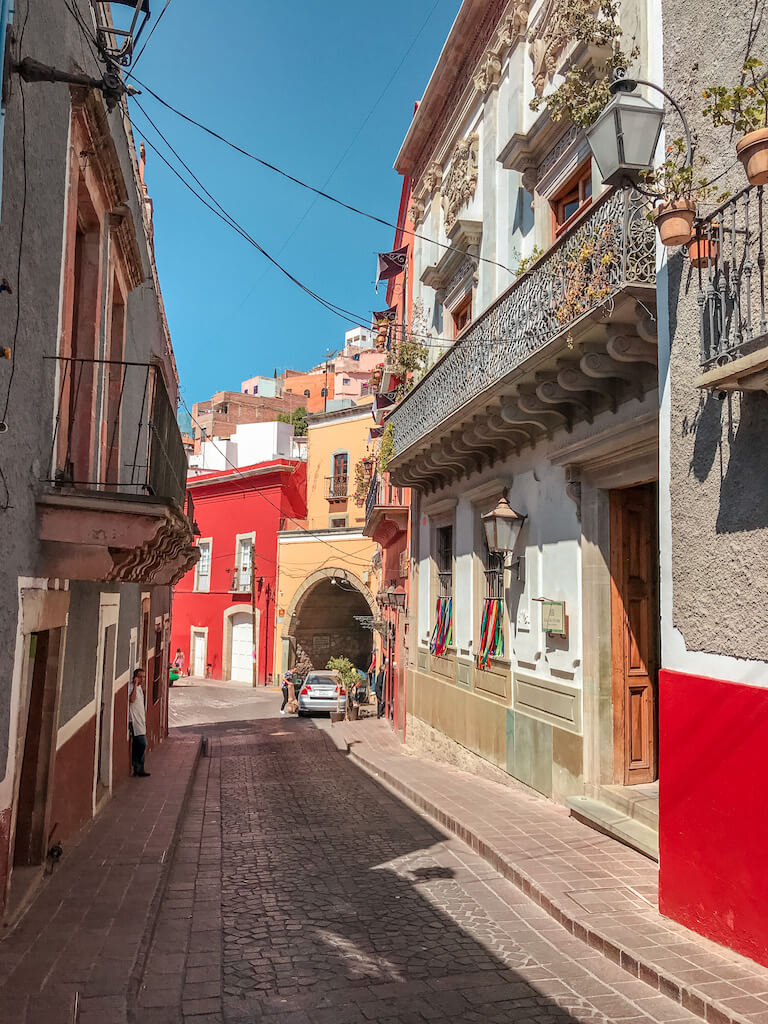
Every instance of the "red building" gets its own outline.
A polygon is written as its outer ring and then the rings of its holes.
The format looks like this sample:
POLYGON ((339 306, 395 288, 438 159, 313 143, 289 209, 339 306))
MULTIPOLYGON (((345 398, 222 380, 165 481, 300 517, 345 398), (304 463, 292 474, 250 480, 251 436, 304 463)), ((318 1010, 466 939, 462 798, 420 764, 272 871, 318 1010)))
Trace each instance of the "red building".
POLYGON ((194 517, 201 534, 196 543, 201 551, 200 562, 178 584, 174 592, 171 660, 179 647, 184 654, 185 669, 193 675, 265 684, 273 679, 277 534, 283 520, 290 517, 302 519, 306 516, 306 464, 300 461, 280 458, 254 465, 206 474, 188 480, 194 503, 194 517))

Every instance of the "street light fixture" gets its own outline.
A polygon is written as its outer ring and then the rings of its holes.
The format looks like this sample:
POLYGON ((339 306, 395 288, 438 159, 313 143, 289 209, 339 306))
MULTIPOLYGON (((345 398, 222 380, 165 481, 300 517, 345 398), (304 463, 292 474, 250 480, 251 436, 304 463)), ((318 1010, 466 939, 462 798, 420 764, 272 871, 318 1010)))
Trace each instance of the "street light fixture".
POLYGON ((502 496, 499 500, 495 508, 481 516, 482 523, 485 530, 488 547, 491 552, 508 554, 514 551, 523 525, 527 517, 511 508, 506 498, 502 496))
POLYGON ((654 156, 663 125, 664 111, 636 93, 638 85, 648 87, 662 94, 675 109, 682 121, 687 143, 685 166, 689 166, 692 159, 690 130, 682 110, 673 98, 663 89, 650 82, 626 77, 621 68, 614 71, 614 79, 609 87, 612 98, 594 123, 585 134, 605 185, 637 185, 643 172, 653 168, 654 156))
POLYGON ((394 591, 391 592, 390 600, 392 606, 400 610, 404 610, 406 606, 406 594, 405 589, 401 587, 397 587, 394 591))

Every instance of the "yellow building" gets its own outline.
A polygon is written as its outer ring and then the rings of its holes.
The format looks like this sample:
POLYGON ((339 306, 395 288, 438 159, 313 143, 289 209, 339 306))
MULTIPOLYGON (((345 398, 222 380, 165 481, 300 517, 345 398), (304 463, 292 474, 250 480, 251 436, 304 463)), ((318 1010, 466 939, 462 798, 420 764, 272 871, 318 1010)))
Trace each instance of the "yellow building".
POLYGON ((275 650, 282 673, 289 668, 323 668, 331 656, 347 656, 363 671, 369 666, 374 643, 371 620, 379 615, 375 599, 377 584, 373 562, 378 546, 362 533, 365 521, 364 490, 355 498, 358 476, 355 468, 368 454, 368 437, 373 422, 369 403, 351 408, 319 414, 309 418, 307 452, 307 520, 299 522, 288 520, 278 535, 278 567, 275 650))

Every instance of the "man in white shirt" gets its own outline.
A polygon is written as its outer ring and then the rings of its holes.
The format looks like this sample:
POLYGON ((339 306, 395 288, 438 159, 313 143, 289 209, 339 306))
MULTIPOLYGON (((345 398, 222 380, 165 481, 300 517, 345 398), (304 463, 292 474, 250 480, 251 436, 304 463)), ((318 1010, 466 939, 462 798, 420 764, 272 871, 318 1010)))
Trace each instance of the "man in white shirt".
POLYGON ((146 734, 146 716, 145 699, 143 687, 145 676, 144 670, 139 668, 134 671, 132 679, 129 685, 129 718, 132 736, 132 764, 134 777, 149 777, 151 773, 145 771, 144 762, 147 743, 146 734))

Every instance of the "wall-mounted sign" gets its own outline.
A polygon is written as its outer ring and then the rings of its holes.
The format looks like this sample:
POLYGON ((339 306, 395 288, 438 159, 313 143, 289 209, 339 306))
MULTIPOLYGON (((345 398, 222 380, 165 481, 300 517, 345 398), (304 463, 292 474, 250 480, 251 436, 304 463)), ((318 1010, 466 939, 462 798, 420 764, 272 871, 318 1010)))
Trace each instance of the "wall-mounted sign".
POLYGON ((330 637, 327 635, 315 635, 312 641, 313 653, 318 654, 326 653, 330 648, 330 637))
POLYGON ((562 636, 567 635, 567 625, 566 606, 565 602, 559 601, 555 601, 543 598, 534 598, 533 600, 540 602, 542 607, 542 629, 545 633, 562 636))

